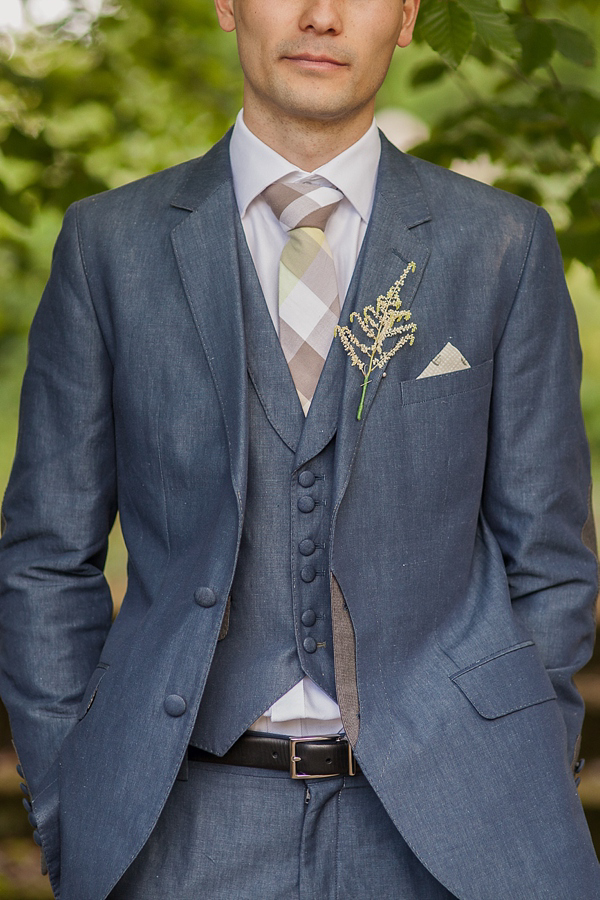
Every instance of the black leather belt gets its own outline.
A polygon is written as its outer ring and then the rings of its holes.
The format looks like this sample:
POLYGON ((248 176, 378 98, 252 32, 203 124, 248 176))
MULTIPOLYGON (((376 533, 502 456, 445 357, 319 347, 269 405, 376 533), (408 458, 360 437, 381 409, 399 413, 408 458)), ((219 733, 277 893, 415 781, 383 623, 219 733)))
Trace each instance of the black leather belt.
POLYGON ((330 777, 340 775, 355 775, 360 773, 360 769, 354 758, 351 746, 346 738, 335 735, 315 736, 303 738, 291 738, 248 731, 222 756, 217 756, 190 745, 188 749, 188 760, 289 771, 292 779, 312 779, 330 777))

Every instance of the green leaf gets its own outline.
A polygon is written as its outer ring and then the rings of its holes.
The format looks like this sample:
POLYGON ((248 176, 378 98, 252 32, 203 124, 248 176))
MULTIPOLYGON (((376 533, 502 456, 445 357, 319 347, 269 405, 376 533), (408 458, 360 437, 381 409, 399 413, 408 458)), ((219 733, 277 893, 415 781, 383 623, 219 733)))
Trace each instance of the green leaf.
POLYGON ((432 62, 420 67, 413 72, 410 78, 411 86, 416 87, 431 84, 440 80, 443 76, 447 74, 449 70, 446 64, 442 62, 432 62))
POLYGON ((589 67, 594 65, 597 57, 595 45, 589 35, 583 31, 559 20, 543 20, 550 29, 554 38, 557 51, 566 58, 582 66, 589 67))
POLYGON ((456 0, 423 0, 417 21, 419 37, 423 38, 448 63, 454 67, 458 66, 470 48, 475 30, 472 18, 456 0))
POLYGON ((516 17, 515 34, 522 48, 520 67, 524 73, 528 74, 548 62, 556 49, 556 42, 551 28, 545 23, 527 16, 516 17))
POLYGON ((543 198, 536 186, 529 181, 509 174, 503 178, 498 179, 494 181, 494 186, 501 189, 522 197, 538 205, 543 204, 543 198))
POLYGON ((497 0, 459 0, 460 5, 464 8, 471 17, 474 23, 476 32, 481 39, 492 48, 515 58, 519 52, 519 45, 508 17, 501 8, 497 0))

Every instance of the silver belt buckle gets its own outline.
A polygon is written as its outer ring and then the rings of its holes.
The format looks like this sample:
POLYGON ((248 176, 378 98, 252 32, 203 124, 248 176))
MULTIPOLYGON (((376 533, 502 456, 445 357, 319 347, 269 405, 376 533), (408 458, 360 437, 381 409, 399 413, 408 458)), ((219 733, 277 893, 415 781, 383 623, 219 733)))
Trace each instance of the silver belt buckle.
POLYGON ((353 776, 356 774, 356 763, 350 742, 348 740, 348 773, 343 773, 335 772, 319 775, 313 775, 298 773, 297 768, 298 763, 302 761, 300 757, 296 755, 296 748, 297 744, 301 743, 333 740, 337 742, 348 739, 344 738, 337 735, 324 735, 310 736, 299 738, 290 738, 290 778, 297 780, 312 780, 338 776, 343 774, 353 776))

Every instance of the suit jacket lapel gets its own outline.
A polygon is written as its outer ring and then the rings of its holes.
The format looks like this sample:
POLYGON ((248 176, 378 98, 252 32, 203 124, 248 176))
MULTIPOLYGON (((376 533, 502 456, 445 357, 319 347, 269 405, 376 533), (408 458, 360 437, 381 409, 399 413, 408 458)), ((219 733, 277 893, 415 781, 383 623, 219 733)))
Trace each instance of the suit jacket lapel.
MULTIPOLYGON (((429 248, 413 230, 431 219, 421 185, 409 157, 399 152, 381 134, 382 148, 375 201, 370 221, 349 291, 348 301, 353 309, 362 310, 365 305, 374 303, 378 296, 385 293, 400 276, 410 261, 416 263, 416 272, 409 275, 401 292, 402 308, 407 309, 413 305, 430 253, 429 248)), ((334 493, 334 516, 337 511, 347 485, 356 446, 368 418, 368 413, 382 378, 383 370, 378 368, 372 373, 367 390, 361 421, 357 421, 356 416, 361 393, 362 375, 347 357, 345 368, 344 383, 336 445, 336 459, 334 493)), ((390 366, 401 364, 402 350, 389 362, 390 366)))
POLYGON ((245 492, 247 465, 247 388, 246 361, 238 261, 234 223, 238 213, 234 197, 229 158, 229 133, 201 159, 191 166, 190 175, 172 202, 174 206, 191 211, 190 215, 172 231, 171 238, 181 278, 197 331, 209 364, 225 421, 231 458, 232 479, 240 507, 245 492))

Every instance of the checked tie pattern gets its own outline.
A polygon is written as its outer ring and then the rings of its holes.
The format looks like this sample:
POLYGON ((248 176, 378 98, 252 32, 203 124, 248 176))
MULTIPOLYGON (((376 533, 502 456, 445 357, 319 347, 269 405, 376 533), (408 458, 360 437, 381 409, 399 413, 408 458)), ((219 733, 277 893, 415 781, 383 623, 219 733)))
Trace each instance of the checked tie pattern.
POLYGON ((340 301, 332 253, 324 233, 324 229, 329 217, 343 197, 342 193, 332 186, 306 181, 280 181, 271 185, 263 192, 263 196, 288 234, 288 239, 281 256, 279 270, 279 312, 280 340, 305 416, 308 411, 334 335, 334 329, 340 317, 340 301))

